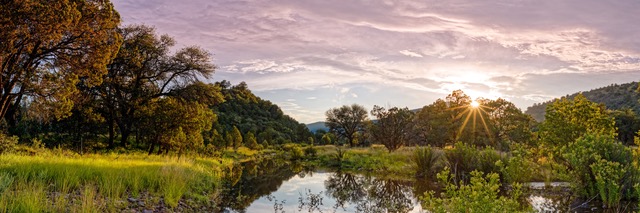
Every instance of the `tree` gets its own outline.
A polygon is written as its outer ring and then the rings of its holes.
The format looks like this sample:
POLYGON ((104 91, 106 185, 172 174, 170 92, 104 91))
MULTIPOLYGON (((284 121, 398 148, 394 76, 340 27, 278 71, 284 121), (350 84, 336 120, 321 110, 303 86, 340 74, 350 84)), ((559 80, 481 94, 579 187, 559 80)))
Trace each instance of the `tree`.
POLYGON ((332 133, 326 133, 322 136, 322 140, 323 144, 328 145, 332 144, 332 133))
POLYGON ((0 27, 0 64, 1 68, 0 83, 0 118, 6 119, 10 125, 15 125, 16 117, 22 101, 27 99, 30 110, 37 110, 39 115, 51 115, 58 119, 68 116, 73 104, 71 99, 78 91, 75 85, 81 82, 88 85, 97 85, 101 83, 101 78, 107 71, 105 66, 116 54, 121 41, 116 29, 120 21, 119 16, 109 1, 97 0, 65 0, 55 1, 33 0, 7 0, 0 3, 0 27))
POLYGON ((236 126, 234 126, 231 132, 232 144, 234 149, 236 149, 242 146, 243 138, 242 134, 236 126))
POLYGON ((421 145, 425 145, 429 144, 434 146, 443 147, 447 144, 453 144, 455 141, 455 135, 449 132, 456 130, 452 128, 453 124, 451 118, 450 111, 445 100, 439 99, 432 104, 424 107, 415 115, 413 127, 412 138, 415 144, 421 145))
POLYGON ((533 138, 533 134, 531 129, 535 122, 535 121, 531 116, 524 113, 512 103, 499 97, 497 100, 492 100, 485 103, 483 109, 486 109, 488 116, 489 125, 491 126, 491 130, 494 138, 500 142, 500 145, 504 145, 511 142, 529 144, 533 138))
POLYGON ((212 128, 212 122, 210 118, 213 116, 213 112, 205 105, 197 102, 186 102, 182 99, 171 97, 167 97, 154 100, 140 109, 137 115, 141 118, 140 123, 141 137, 146 139, 149 145, 148 151, 150 155, 157 146, 159 153, 163 152, 167 153, 172 149, 178 151, 179 156, 187 150, 195 150, 204 146, 204 140, 202 132, 212 128))
POLYGON ((352 106, 345 105, 339 108, 334 108, 329 110, 325 113, 326 117, 326 121, 325 125, 335 134, 340 137, 346 138, 350 146, 354 146, 355 133, 364 131, 364 123, 367 119, 367 110, 363 106, 355 104, 350 105, 352 106))
POLYGON ((372 124, 370 133, 373 141, 382 144, 391 152, 403 146, 408 137, 408 134, 414 113, 407 108, 400 108, 394 107, 387 110, 384 108, 376 105, 370 113, 377 118, 377 121, 372 124))
POLYGON ((627 109, 615 110, 611 113, 615 120, 616 129, 618 130, 618 140, 625 144, 630 145, 634 144, 634 138, 636 134, 640 129, 640 118, 632 109, 626 108, 627 109))
POLYGON ((249 133, 245 134, 244 141, 245 146, 251 149, 256 149, 258 148, 258 144, 254 134, 251 132, 247 132, 249 133))
POLYGON ((542 141, 547 144, 556 147, 560 147, 565 146, 574 141, 586 133, 601 135, 607 135, 616 136, 615 125, 613 118, 609 116, 604 105, 595 103, 588 100, 581 94, 570 100, 564 98, 557 100, 547 106, 545 117, 545 121, 540 125, 540 136, 542 141))
MULTIPOLYGON (((154 28, 141 25, 132 25, 119 30, 124 40, 116 57, 108 66, 108 72, 102 85, 96 88, 104 107, 103 113, 109 126, 109 144, 113 147, 114 127, 117 123, 121 137, 120 145, 126 145, 128 139, 140 119, 137 115, 137 110, 156 99, 169 96, 177 96, 189 86, 201 88, 207 85, 197 84, 199 77, 208 78, 213 74, 215 66, 209 63, 210 54, 204 50, 197 47, 186 47, 171 55, 170 50, 175 44, 174 40, 166 34, 157 38, 154 28)), ((222 96, 212 95, 214 99, 222 96)))

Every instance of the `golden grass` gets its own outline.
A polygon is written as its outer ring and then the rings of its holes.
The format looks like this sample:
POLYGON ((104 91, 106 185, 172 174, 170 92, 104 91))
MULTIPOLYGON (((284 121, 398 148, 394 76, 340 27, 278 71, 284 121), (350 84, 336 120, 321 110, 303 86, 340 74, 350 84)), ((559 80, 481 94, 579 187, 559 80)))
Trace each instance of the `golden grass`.
MULTIPOLYGON (((167 205, 174 208, 184 196, 202 197, 203 192, 214 190, 221 177, 223 168, 231 166, 235 160, 226 158, 219 159, 203 158, 180 158, 164 156, 150 156, 143 154, 93 154, 81 156, 63 156, 47 153, 39 156, 28 156, 12 154, 0 155, 0 212, 24 212, 61 211, 70 212, 116 211, 123 208, 122 204, 127 204, 126 199, 130 197, 136 198, 143 192, 148 192, 151 196, 162 197, 167 205), (65 198, 65 194, 71 194, 65 198)), ((238 150, 244 155, 256 154, 245 150, 238 150)))

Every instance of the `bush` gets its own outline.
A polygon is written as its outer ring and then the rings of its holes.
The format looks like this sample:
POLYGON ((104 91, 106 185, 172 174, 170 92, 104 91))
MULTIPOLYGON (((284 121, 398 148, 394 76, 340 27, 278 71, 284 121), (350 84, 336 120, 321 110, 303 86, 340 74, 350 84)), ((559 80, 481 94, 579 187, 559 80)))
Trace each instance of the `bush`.
POLYGON ((616 141, 613 136, 605 135, 597 135, 587 134, 569 145, 562 150, 564 159, 568 163, 571 175, 575 179, 573 180, 574 189, 578 195, 584 198, 599 197, 607 207, 618 207, 620 199, 630 199, 636 194, 633 192, 635 183, 637 183, 637 170, 633 165, 633 155, 631 149, 616 141))
POLYGON ((444 166, 444 162, 443 155, 442 151, 431 147, 417 147, 413 152, 411 159, 415 164, 416 176, 420 177, 424 177, 431 178, 435 171, 437 171, 444 166))
POLYGON ((452 176, 450 175, 449 168, 444 168, 446 169, 437 174, 438 180, 445 185, 445 190, 440 197, 435 196, 435 191, 426 192, 424 197, 421 198, 423 202, 422 206, 430 212, 523 212, 528 212, 530 207, 526 206, 521 206, 518 201, 522 193, 520 184, 514 184, 509 197, 499 196, 501 184, 497 173, 490 173, 485 176, 481 171, 472 171, 469 185, 461 182, 459 186, 452 182, 452 176))
POLYGON ((500 171, 500 167, 495 163, 503 159, 499 152, 489 147, 479 151, 475 146, 465 144, 461 142, 457 142, 452 149, 445 149, 445 153, 449 167, 452 169, 454 179, 459 180, 468 181, 470 172, 477 170, 485 173, 498 172, 500 171))
POLYGON ((313 145, 309 146, 304 149, 304 152, 305 156, 310 157, 315 157, 317 156, 317 152, 318 152, 314 147, 313 145))
POLYGON ((4 134, 0 133, 0 154, 13 151, 18 142, 18 137, 16 136, 8 136, 4 134))
POLYGON ((282 147, 284 151, 288 154, 290 159, 292 160, 296 160, 301 159, 304 157, 304 152, 300 146, 301 145, 290 143, 288 143, 282 146, 282 147))

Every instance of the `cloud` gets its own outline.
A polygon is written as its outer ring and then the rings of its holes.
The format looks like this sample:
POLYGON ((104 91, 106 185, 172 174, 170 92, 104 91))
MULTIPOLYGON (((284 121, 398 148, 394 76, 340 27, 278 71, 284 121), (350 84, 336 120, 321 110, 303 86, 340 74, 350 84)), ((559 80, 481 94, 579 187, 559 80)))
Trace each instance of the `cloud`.
POLYGON ((414 52, 413 52, 409 50, 403 50, 398 52, 400 53, 407 56, 412 57, 422 58, 423 56, 421 54, 414 52))
POLYGON ((322 112, 336 104, 341 104, 353 99, 352 93, 358 97, 358 101, 376 104, 365 99, 393 100, 393 105, 415 105, 419 103, 430 103, 457 88, 466 90, 479 96, 499 96, 508 98, 522 108, 536 101, 594 87, 637 80, 640 63, 640 28, 634 27, 640 19, 640 5, 634 0, 606 1, 594 0, 565 0, 551 1, 525 0, 514 1, 492 0, 455 0, 447 1, 425 0, 346 1, 338 0, 312 1, 288 0, 193 0, 186 2, 166 0, 149 1, 139 0, 113 0, 114 4, 120 13, 125 24, 140 23, 154 25, 158 31, 175 37, 180 46, 197 45, 214 53, 213 61, 219 67, 214 78, 248 83, 252 90, 286 105, 296 118, 322 117, 322 112), (317 99, 297 98, 300 109, 288 104, 286 98, 265 91, 276 91, 296 94, 288 97, 317 97, 317 99), (313 112, 303 112, 301 108, 314 108, 313 112), (367 94, 379 94, 375 98, 367 94))

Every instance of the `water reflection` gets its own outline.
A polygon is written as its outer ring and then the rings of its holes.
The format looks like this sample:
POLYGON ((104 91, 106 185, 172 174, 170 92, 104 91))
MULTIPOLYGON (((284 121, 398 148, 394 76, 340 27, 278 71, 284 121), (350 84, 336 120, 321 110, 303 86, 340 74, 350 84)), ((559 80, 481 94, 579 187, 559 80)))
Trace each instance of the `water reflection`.
MULTIPOLYGON (((218 212, 316 212, 424 212, 417 200, 415 195, 423 195, 425 191, 432 190, 439 194, 437 185, 430 181, 404 181, 390 180, 363 175, 337 172, 314 171, 299 164, 276 159, 247 162, 228 167, 214 202, 218 212)), ((599 204, 593 203, 584 204, 573 196, 565 183, 551 184, 547 187, 542 183, 529 183, 527 195, 522 202, 529 202, 536 212, 612 212, 612 209, 601 209, 599 204)), ((632 210, 636 205, 630 205, 626 208, 613 210, 618 211, 632 210)))
POLYGON ((326 191, 327 196, 336 200, 334 209, 341 208, 345 211, 345 203, 355 204, 356 212, 407 212, 413 209, 415 201, 413 200, 411 184, 406 182, 387 180, 345 173, 333 173, 325 182, 326 191))
POLYGON ((215 202, 218 212, 222 212, 231 210, 237 212, 246 212, 246 208, 256 200, 277 190, 282 184, 285 181, 297 174, 302 173, 302 165, 276 159, 264 159, 253 161, 245 162, 226 169, 225 176, 222 181, 222 186, 218 187, 218 193, 215 202))

